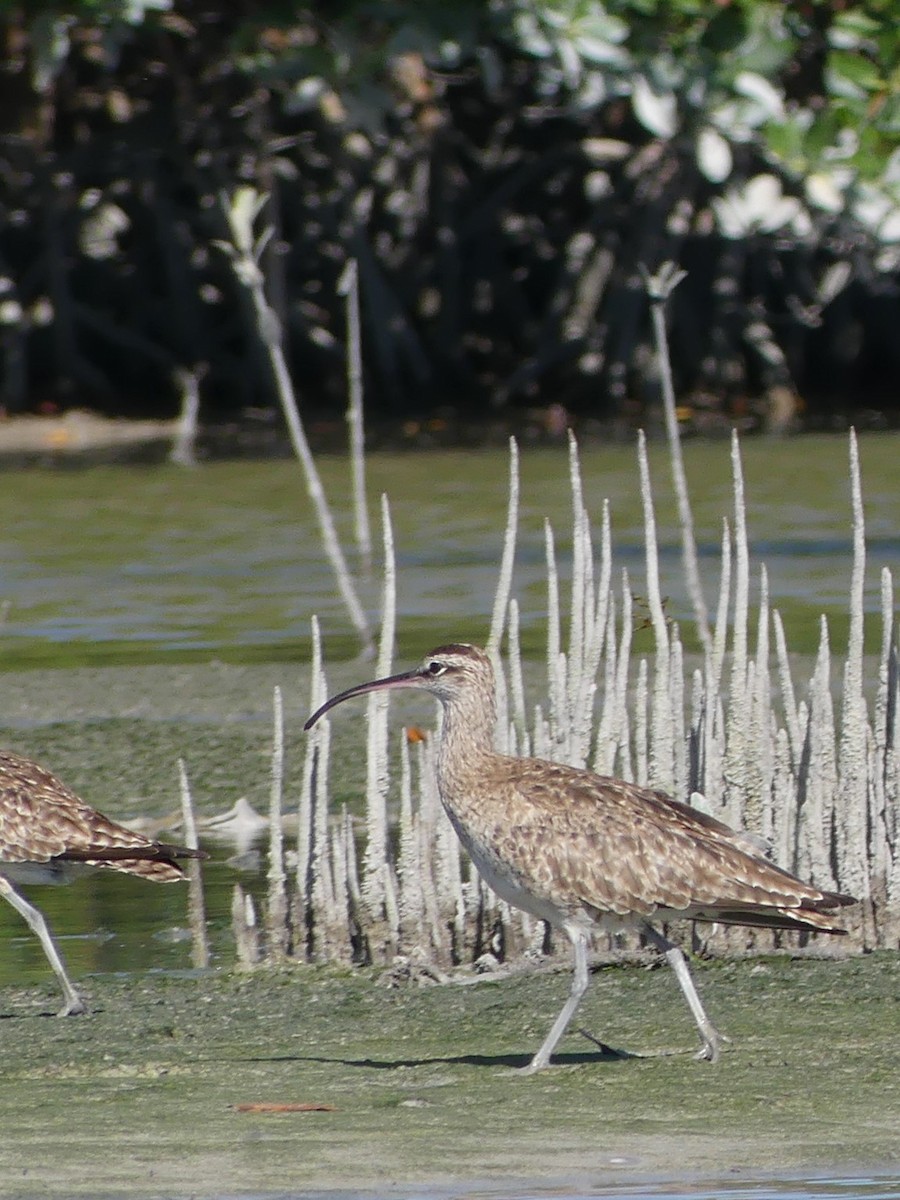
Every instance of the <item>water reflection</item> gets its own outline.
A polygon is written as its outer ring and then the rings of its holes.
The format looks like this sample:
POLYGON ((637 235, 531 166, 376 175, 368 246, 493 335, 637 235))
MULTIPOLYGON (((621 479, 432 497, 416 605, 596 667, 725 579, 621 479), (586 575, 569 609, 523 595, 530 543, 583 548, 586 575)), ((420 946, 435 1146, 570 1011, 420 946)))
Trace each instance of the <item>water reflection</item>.
MULTIPOLYGON (((190 967, 192 934, 188 924, 188 885, 176 883, 163 888, 119 873, 99 871, 64 887, 34 886, 27 889, 27 897, 44 914, 76 986, 90 994, 90 975, 96 974, 174 970, 190 967)), ((20 989, 41 988, 55 1011, 58 1006, 58 986, 37 939, 8 904, 0 905, 0 987, 20 989)), ((230 967, 235 959, 230 927, 231 892, 236 878, 234 870, 214 858, 202 865, 213 961, 230 967)))
MULTIPOLYGON (((189 927, 187 884, 175 883, 147 894, 146 881, 134 879, 122 873, 98 870, 64 886, 28 886, 28 896, 44 913, 74 977, 81 978, 96 974, 184 969, 191 961, 192 932, 189 927)), ((270 818, 256 811, 245 797, 240 797, 229 810, 196 819, 201 842, 211 856, 201 866, 213 961, 230 967, 234 960, 234 946, 230 931, 232 891, 237 881, 260 902, 265 890, 263 849, 269 833, 270 818)), ((45 983, 52 988, 56 985, 38 941, 13 909, 0 905, 0 986, 22 987, 45 983)), ((142 818, 124 822, 151 837, 179 834, 180 813, 157 819, 142 818)), ((289 838, 297 814, 288 809, 283 815, 284 832, 289 838)), ((288 871, 296 854, 287 846, 285 858, 288 871)))

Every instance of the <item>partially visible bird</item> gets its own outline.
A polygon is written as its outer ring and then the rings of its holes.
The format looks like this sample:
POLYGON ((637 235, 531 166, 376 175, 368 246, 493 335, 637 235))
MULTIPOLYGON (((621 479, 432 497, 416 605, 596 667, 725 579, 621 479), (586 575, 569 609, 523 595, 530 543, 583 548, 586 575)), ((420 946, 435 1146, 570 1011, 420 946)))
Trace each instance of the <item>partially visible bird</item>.
POLYGON ((9 751, 0 751, 0 895, 19 912, 40 940, 46 956, 61 985, 66 1000, 59 1016, 83 1013, 87 1007, 68 977, 59 952, 41 913, 18 893, 14 886, 36 883, 65 884, 90 869, 105 867, 161 882, 174 882, 185 877, 179 860, 207 858, 205 852, 155 841, 114 822, 86 804, 58 778, 33 761, 9 751))
POLYGON ((490 659, 482 650, 464 643, 439 646, 411 671, 351 687, 328 700, 305 724, 307 730, 328 710, 346 699, 380 689, 411 688, 427 691, 444 706, 436 777, 442 803, 459 838, 486 882, 502 899, 565 932, 574 949, 574 976, 570 995, 526 1071, 545 1067, 590 983, 587 953, 591 931, 639 929, 664 953, 676 976, 700 1031, 702 1045, 697 1057, 716 1060, 723 1038, 708 1019, 681 951, 650 922, 687 919, 771 928, 844 933, 833 910, 854 903, 853 897, 808 885, 755 852, 747 836, 659 791, 546 760, 503 756, 493 750, 496 718, 495 681, 490 659))

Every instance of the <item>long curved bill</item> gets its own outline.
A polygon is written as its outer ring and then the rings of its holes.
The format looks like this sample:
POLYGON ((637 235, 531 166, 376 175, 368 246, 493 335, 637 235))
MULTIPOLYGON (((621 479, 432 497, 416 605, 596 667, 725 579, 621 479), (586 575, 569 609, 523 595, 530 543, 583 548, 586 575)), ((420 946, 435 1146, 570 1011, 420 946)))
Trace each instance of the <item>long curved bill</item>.
POLYGON ((422 686, 426 681, 418 668, 413 670, 373 681, 356 685, 328 699, 317 711, 310 716, 304 725, 304 731, 310 730, 326 712, 345 700, 377 690, 422 686))

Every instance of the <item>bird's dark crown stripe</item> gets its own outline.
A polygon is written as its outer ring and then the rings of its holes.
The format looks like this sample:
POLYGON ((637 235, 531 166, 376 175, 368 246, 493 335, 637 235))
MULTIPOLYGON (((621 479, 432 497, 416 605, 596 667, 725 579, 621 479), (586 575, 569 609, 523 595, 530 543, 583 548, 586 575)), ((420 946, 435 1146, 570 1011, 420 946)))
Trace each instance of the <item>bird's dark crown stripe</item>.
POLYGON ((448 655, 454 655, 476 659, 480 659, 483 655, 477 648, 469 644, 463 643, 450 643, 438 647, 427 654, 426 658, 437 658, 448 655))

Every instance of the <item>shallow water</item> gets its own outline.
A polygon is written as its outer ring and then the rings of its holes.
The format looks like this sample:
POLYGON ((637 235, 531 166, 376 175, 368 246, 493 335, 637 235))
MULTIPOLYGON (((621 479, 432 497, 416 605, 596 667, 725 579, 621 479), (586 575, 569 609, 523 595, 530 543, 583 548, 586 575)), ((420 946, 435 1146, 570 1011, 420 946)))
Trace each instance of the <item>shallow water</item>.
MULTIPOLYGON (((308 654, 310 616, 318 613, 336 655, 347 656, 355 644, 323 553, 298 466, 290 462, 210 464, 199 469, 108 467, 81 471, 23 470, 0 474, 0 597, 9 605, 3 643, 6 666, 202 659, 216 654, 237 662, 303 658, 308 654)), ((400 646, 418 648, 447 634, 483 639, 489 621, 506 511, 508 460, 502 450, 372 456, 367 465, 372 514, 383 491, 389 496, 395 526, 400 646)), ((827 611, 841 630, 847 603, 851 549, 846 438, 812 437, 789 442, 747 441, 743 448, 749 531, 757 586, 759 563, 768 564, 772 602, 783 609, 793 649, 810 650, 818 640, 817 613, 827 611)), ((545 608, 543 518, 553 524, 565 577, 570 524, 567 454, 561 449, 522 452, 522 514, 516 581, 526 639, 536 645, 545 608)), ((586 501, 598 527, 604 496, 610 499, 616 565, 629 568, 634 592, 643 591, 643 540, 634 449, 587 447, 582 456, 586 501)), ((860 439, 870 564, 867 609, 878 610, 878 569, 900 567, 900 501, 896 473, 900 434, 877 434, 860 439)), ((722 522, 732 511, 729 453, 725 443, 687 443, 685 454, 707 600, 714 604, 722 522)), ((678 531, 665 447, 652 446, 651 457, 664 591, 675 619, 686 616, 678 531)), ((332 457, 319 463, 327 493, 341 505, 336 520, 349 545, 348 464, 332 457)), ((371 619, 377 620, 381 584, 376 577, 360 588, 371 619)))
MULTIPOLYGON (((187 759, 201 812, 222 812, 244 793, 259 810, 266 806, 272 679, 283 687, 290 705, 289 733, 298 740, 305 696, 296 662, 308 657, 310 616, 320 615, 331 663, 352 658, 357 644, 338 599, 296 464, 234 462, 187 470, 167 466, 0 472, 0 598, 10 606, 2 632, 5 744, 41 759, 94 805, 114 816, 158 815, 177 807, 175 760, 187 759), (189 662, 202 666, 220 660, 271 665, 267 680, 245 681, 239 701, 211 674, 202 694, 171 679, 172 705, 152 707, 146 679, 132 668, 127 687, 94 677, 89 684, 60 671, 45 688, 38 667, 189 662)), ((483 640, 493 604, 507 500, 507 455, 489 451, 371 456, 367 474, 373 514, 382 490, 391 498, 398 566, 398 661, 407 661, 439 640, 483 640)), ((845 636, 851 553, 846 437, 815 437, 786 441, 747 440, 742 450, 754 575, 765 560, 773 605, 783 610, 790 649, 809 653, 819 640, 818 613, 827 611, 836 648, 845 636)), ((184 891, 102 873, 69 889, 34 889, 33 896, 58 931, 74 977, 153 966, 178 970, 190 960, 184 940, 184 891)), ((515 579, 526 654, 540 651, 546 607, 543 520, 554 525, 563 580, 568 572, 570 500, 566 451, 522 451, 522 514, 515 579)), ((642 525, 634 450, 620 447, 587 447, 582 456, 585 497, 597 527, 604 497, 610 497, 615 568, 627 567, 635 593, 644 590, 642 525)), ((900 571, 900 493, 897 486, 898 434, 876 434, 860 438, 869 553, 866 609, 878 612, 880 567, 900 571)), ((707 600, 715 602, 721 521, 732 513, 729 446, 697 442, 684 446, 707 600)), ((672 617, 685 616, 679 540, 665 447, 650 447, 660 544, 661 584, 672 617)), ((39 981, 48 975, 41 948, 4 904, 0 908, 0 981, 39 981)), ((235 879, 260 889, 255 875, 212 864, 205 873, 215 952, 230 958, 229 905, 235 879)), ((328 457, 319 464, 329 496, 347 497, 348 464, 328 457)), ((362 588, 373 624, 377 618, 381 582, 374 578, 362 588)), ((878 649, 879 621, 871 620, 867 635, 870 651, 878 649)), ((342 510, 337 521, 346 538, 351 518, 342 510)))

